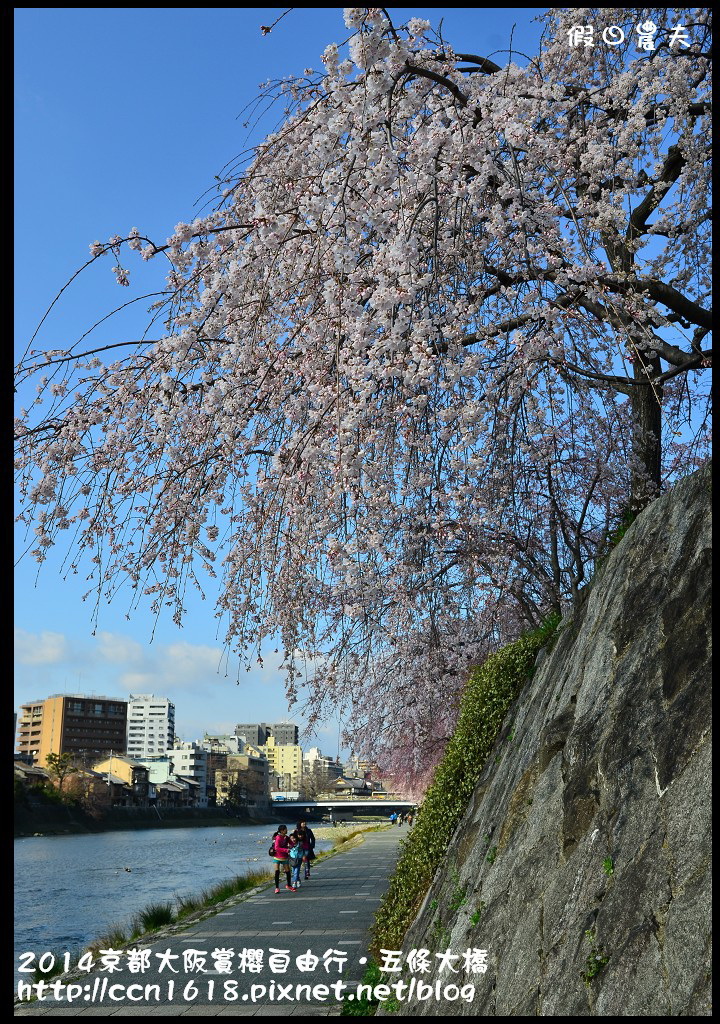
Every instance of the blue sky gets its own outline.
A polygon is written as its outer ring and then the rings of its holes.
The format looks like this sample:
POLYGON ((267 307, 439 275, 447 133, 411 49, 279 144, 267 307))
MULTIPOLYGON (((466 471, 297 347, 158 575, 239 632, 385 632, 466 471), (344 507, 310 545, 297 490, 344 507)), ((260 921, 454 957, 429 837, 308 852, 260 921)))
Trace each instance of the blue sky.
MULTIPOLYGON (((274 127, 272 117, 248 135, 242 111, 258 94, 261 82, 321 67, 320 56, 326 45, 347 38, 341 8, 295 8, 265 37, 259 26, 273 24, 285 8, 138 9, 15 8, 15 350, 21 355, 49 305, 88 256, 88 244, 137 227, 141 233, 163 241, 179 221, 197 217, 197 202, 226 163, 274 127)), ((63 692, 125 697, 130 693, 152 692, 175 701, 178 734, 185 740, 200 738, 204 732, 231 732, 237 722, 291 720, 304 724, 296 708, 289 712, 275 658, 270 651, 261 669, 247 673, 224 655, 210 601, 193 601, 182 631, 169 619, 155 623, 148 609, 137 609, 128 621, 124 604, 101 606, 96 635, 80 577, 62 578, 60 550, 37 575, 37 563, 20 558, 15 571, 15 711, 24 702, 63 692)), ((388 8, 396 25, 416 16, 443 23, 443 34, 456 48, 503 61, 512 34, 514 48, 531 54, 537 49, 539 9, 449 8, 388 8)), ((62 348, 117 305, 159 284, 160 267, 124 258, 131 273, 131 289, 118 289, 108 262, 101 261, 64 293, 36 338, 37 347, 62 348)), ((99 329, 95 340, 129 336, 146 326, 148 302, 138 302, 121 318, 99 329)), ((303 741, 333 755, 339 751, 337 718, 303 741)), ((18 534, 15 553, 19 557, 26 544, 18 534)))

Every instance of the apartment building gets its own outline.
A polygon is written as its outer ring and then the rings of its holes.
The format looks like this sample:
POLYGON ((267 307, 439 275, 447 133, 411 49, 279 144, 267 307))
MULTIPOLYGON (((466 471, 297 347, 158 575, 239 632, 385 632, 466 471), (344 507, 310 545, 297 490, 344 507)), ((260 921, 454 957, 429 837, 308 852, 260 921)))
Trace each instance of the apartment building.
POLYGON ((217 805, 228 804, 258 812, 268 811, 270 794, 269 768, 267 759, 258 753, 246 749, 246 753, 239 755, 228 755, 226 766, 215 773, 215 782, 217 805))
POLYGON ((292 744, 277 744, 275 737, 270 735, 265 744, 259 747, 260 752, 268 759, 271 786, 274 790, 283 791, 294 791, 299 790, 301 784, 303 760, 303 753, 300 746, 292 744))
POLYGON ((69 753, 75 755, 79 763, 88 764, 111 752, 124 753, 126 749, 127 702, 121 699, 73 694, 57 694, 43 700, 22 704, 18 731, 16 751, 19 759, 45 768, 47 755, 69 753))
POLYGON ((175 742, 175 705, 166 698, 158 697, 151 694, 130 695, 128 702, 127 729, 127 752, 129 756, 139 758, 164 756, 175 742))
POLYGON ((377 763, 367 760, 363 760, 352 754, 343 767, 343 777, 350 778, 379 779, 382 774, 380 769, 377 763))
POLYGON ((113 801, 113 805, 147 807, 150 793, 149 769, 145 765, 131 757, 123 755, 112 754, 103 760, 98 760, 93 766, 94 771, 105 776, 108 784, 120 785, 123 794, 113 801))
POLYGON ((239 754, 243 753, 244 743, 243 739, 239 736, 235 734, 231 735, 227 734, 215 735, 211 735, 205 732, 201 745, 207 752, 222 754, 239 754))
POLYGON ((244 754, 245 742, 241 737, 234 735, 210 735, 205 732, 201 745, 206 753, 207 767, 207 792, 208 806, 216 806, 218 801, 215 783, 216 772, 226 769, 228 756, 244 754))
POLYGON ((323 789, 340 777, 343 773, 342 767, 335 759, 328 755, 323 755, 319 747, 312 747, 304 754, 302 763, 303 769, 303 785, 304 789, 311 788, 319 790, 323 789))
POLYGON ((208 806, 207 789, 207 753, 199 743, 192 741, 188 742, 176 741, 167 753, 173 764, 173 774, 177 778, 193 781, 197 784, 197 807, 204 807, 208 806))
POLYGON ((274 738, 276 745, 280 746, 297 745, 299 738, 299 728, 295 723, 283 722, 270 725, 265 723, 238 724, 235 729, 236 736, 244 738, 247 743, 260 747, 265 745, 270 737, 274 738))

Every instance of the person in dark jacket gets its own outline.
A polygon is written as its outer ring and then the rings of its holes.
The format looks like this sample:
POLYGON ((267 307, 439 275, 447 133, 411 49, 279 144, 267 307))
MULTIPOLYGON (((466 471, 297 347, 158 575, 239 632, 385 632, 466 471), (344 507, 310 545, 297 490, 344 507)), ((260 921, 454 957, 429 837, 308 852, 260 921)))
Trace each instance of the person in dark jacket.
POLYGON ((299 822, 296 831, 300 834, 304 853, 303 854, 304 876, 305 880, 310 880, 310 873, 311 863, 315 858, 314 848, 316 842, 314 834, 305 821, 299 822))

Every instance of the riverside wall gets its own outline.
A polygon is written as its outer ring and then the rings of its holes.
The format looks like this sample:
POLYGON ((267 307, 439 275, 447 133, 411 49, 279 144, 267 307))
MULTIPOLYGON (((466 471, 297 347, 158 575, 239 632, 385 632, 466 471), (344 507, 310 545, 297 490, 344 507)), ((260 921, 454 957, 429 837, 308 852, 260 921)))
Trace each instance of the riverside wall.
MULTIPOLYGON (((708 464, 645 509, 605 561, 572 615, 563 622, 554 648, 540 657, 534 676, 513 705, 427 896, 406 936, 403 950, 486 950, 487 972, 469 974, 459 958, 453 983, 477 982, 474 1001, 448 1003, 448 1016, 702 1016, 711 1014, 711 468, 708 464)), ((436 1015, 432 1002, 403 1002, 393 1016, 436 1015)))

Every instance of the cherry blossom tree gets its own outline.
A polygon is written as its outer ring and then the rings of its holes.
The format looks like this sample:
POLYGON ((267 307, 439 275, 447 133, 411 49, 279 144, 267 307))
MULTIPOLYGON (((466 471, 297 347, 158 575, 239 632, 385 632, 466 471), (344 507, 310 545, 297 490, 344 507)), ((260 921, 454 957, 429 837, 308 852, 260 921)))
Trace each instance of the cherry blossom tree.
POLYGON ((709 9, 555 9, 546 16, 542 50, 523 67, 456 50, 419 18, 397 27, 383 8, 345 10, 349 41, 324 50, 322 71, 266 88, 286 103, 282 125, 222 179, 214 207, 161 242, 133 231, 92 245, 90 264, 111 258, 119 285, 132 287, 125 251, 164 262, 168 275, 145 339, 119 341, 109 354, 84 341, 47 354, 30 351, 18 368, 19 387, 38 380, 39 398, 17 418, 17 460, 23 519, 38 535, 32 554, 40 561, 67 530, 73 573, 89 556, 97 599, 114 599, 125 584, 182 622, 186 590, 218 576, 218 611, 228 644, 254 659, 269 638, 277 638, 291 699, 308 660, 309 710, 320 715, 328 699, 352 708, 357 740, 376 748, 383 723, 402 725, 388 732, 386 747, 417 767, 438 759, 469 665, 578 593, 621 510, 640 510, 667 484, 708 457, 707 369, 710 359, 709 9), (609 31, 620 17, 632 29, 621 43, 609 31))

